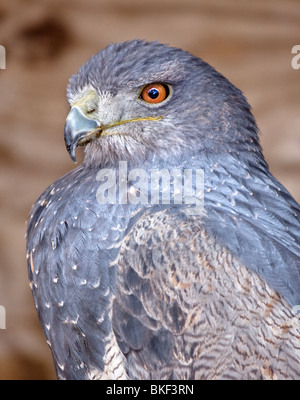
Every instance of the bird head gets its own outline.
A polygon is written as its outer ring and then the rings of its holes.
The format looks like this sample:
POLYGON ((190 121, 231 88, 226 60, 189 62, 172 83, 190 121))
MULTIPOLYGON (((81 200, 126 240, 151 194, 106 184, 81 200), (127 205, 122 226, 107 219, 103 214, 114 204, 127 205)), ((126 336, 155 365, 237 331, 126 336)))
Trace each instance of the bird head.
POLYGON ((67 95, 71 108, 65 124, 65 143, 71 158, 76 161, 75 151, 77 146, 85 146, 85 163, 101 165, 114 164, 117 160, 138 161, 156 157, 164 159, 171 157, 178 159, 203 152, 212 152, 216 154, 226 151, 260 151, 256 125, 248 104, 241 92, 225 78, 204 61, 181 49, 166 46, 157 42, 134 41, 110 45, 87 61, 70 80, 67 91, 67 95))

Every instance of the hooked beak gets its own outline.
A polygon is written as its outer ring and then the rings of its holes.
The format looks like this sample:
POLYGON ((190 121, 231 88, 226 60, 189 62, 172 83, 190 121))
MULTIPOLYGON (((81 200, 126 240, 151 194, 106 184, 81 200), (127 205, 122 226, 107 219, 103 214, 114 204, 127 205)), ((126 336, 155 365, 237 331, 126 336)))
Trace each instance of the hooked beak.
POLYGON ((96 120, 91 119, 86 117, 78 107, 74 106, 69 113, 66 120, 64 131, 64 136, 66 148, 70 156, 74 163, 76 163, 76 156, 75 152, 78 145, 85 143, 89 141, 99 133, 101 133, 101 128, 96 120))

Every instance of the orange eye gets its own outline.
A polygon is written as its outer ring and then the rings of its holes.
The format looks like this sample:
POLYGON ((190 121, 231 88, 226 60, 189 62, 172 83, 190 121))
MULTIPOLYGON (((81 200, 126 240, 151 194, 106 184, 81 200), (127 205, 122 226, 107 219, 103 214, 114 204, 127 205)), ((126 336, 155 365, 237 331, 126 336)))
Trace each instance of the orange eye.
POLYGON ((169 93, 169 91, 168 86, 160 83, 153 83, 145 86, 142 91, 140 97, 141 98, 145 101, 149 103, 153 103, 153 104, 162 102, 163 101, 168 97, 169 93))

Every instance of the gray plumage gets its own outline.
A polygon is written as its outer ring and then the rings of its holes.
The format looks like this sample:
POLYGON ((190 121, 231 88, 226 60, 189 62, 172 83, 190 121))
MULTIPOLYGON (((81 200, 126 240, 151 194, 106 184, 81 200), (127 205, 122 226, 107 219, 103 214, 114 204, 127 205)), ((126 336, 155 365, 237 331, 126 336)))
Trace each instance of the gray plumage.
MULTIPOLYGON (((27 255, 30 281, 40 321, 52 352, 58 379, 294 379, 300 377, 300 323, 293 307, 300 304, 300 206, 270 172, 259 144, 258 130, 249 105, 240 91, 204 61, 184 51, 158 44, 138 40, 109 46, 94 56, 71 78, 67 92, 72 109, 66 122, 65 133, 66 147, 74 160, 76 145, 85 145, 85 158, 83 163, 50 186, 35 203, 29 219, 27 234, 27 255), (169 203, 151 204, 150 187, 151 171, 203 170, 204 206, 200 213, 193 213, 194 205, 176 202, 172 190, 169 203), (144 170, 149 181, 143 187, 134 179, 129 180, 127 195, 136 201, 121 201, 120 161, 127 163, 128 171, 144 170), (100 204, 98 195, 102 184, 99 171, 109 171, 116 180, 116 201, 100 204), (158 103, 150 103, 141 98, 145 84, 162 83, 166 90, 166 98, 158 103), (149 199, 146 205, 137 201, 143 194, 149 199)), ((161 185, 157 187, 161 197, 165 188, 161 185)))

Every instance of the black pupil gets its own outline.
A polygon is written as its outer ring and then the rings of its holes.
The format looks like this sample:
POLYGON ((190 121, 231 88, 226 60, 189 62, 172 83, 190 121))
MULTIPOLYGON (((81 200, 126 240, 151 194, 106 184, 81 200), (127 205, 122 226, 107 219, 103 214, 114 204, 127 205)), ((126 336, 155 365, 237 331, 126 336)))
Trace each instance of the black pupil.
POLYGON ((148 91, 148 96, 152 99, 156 99, 159 95, 159 91, 157 89, 153 88, 148 91))

